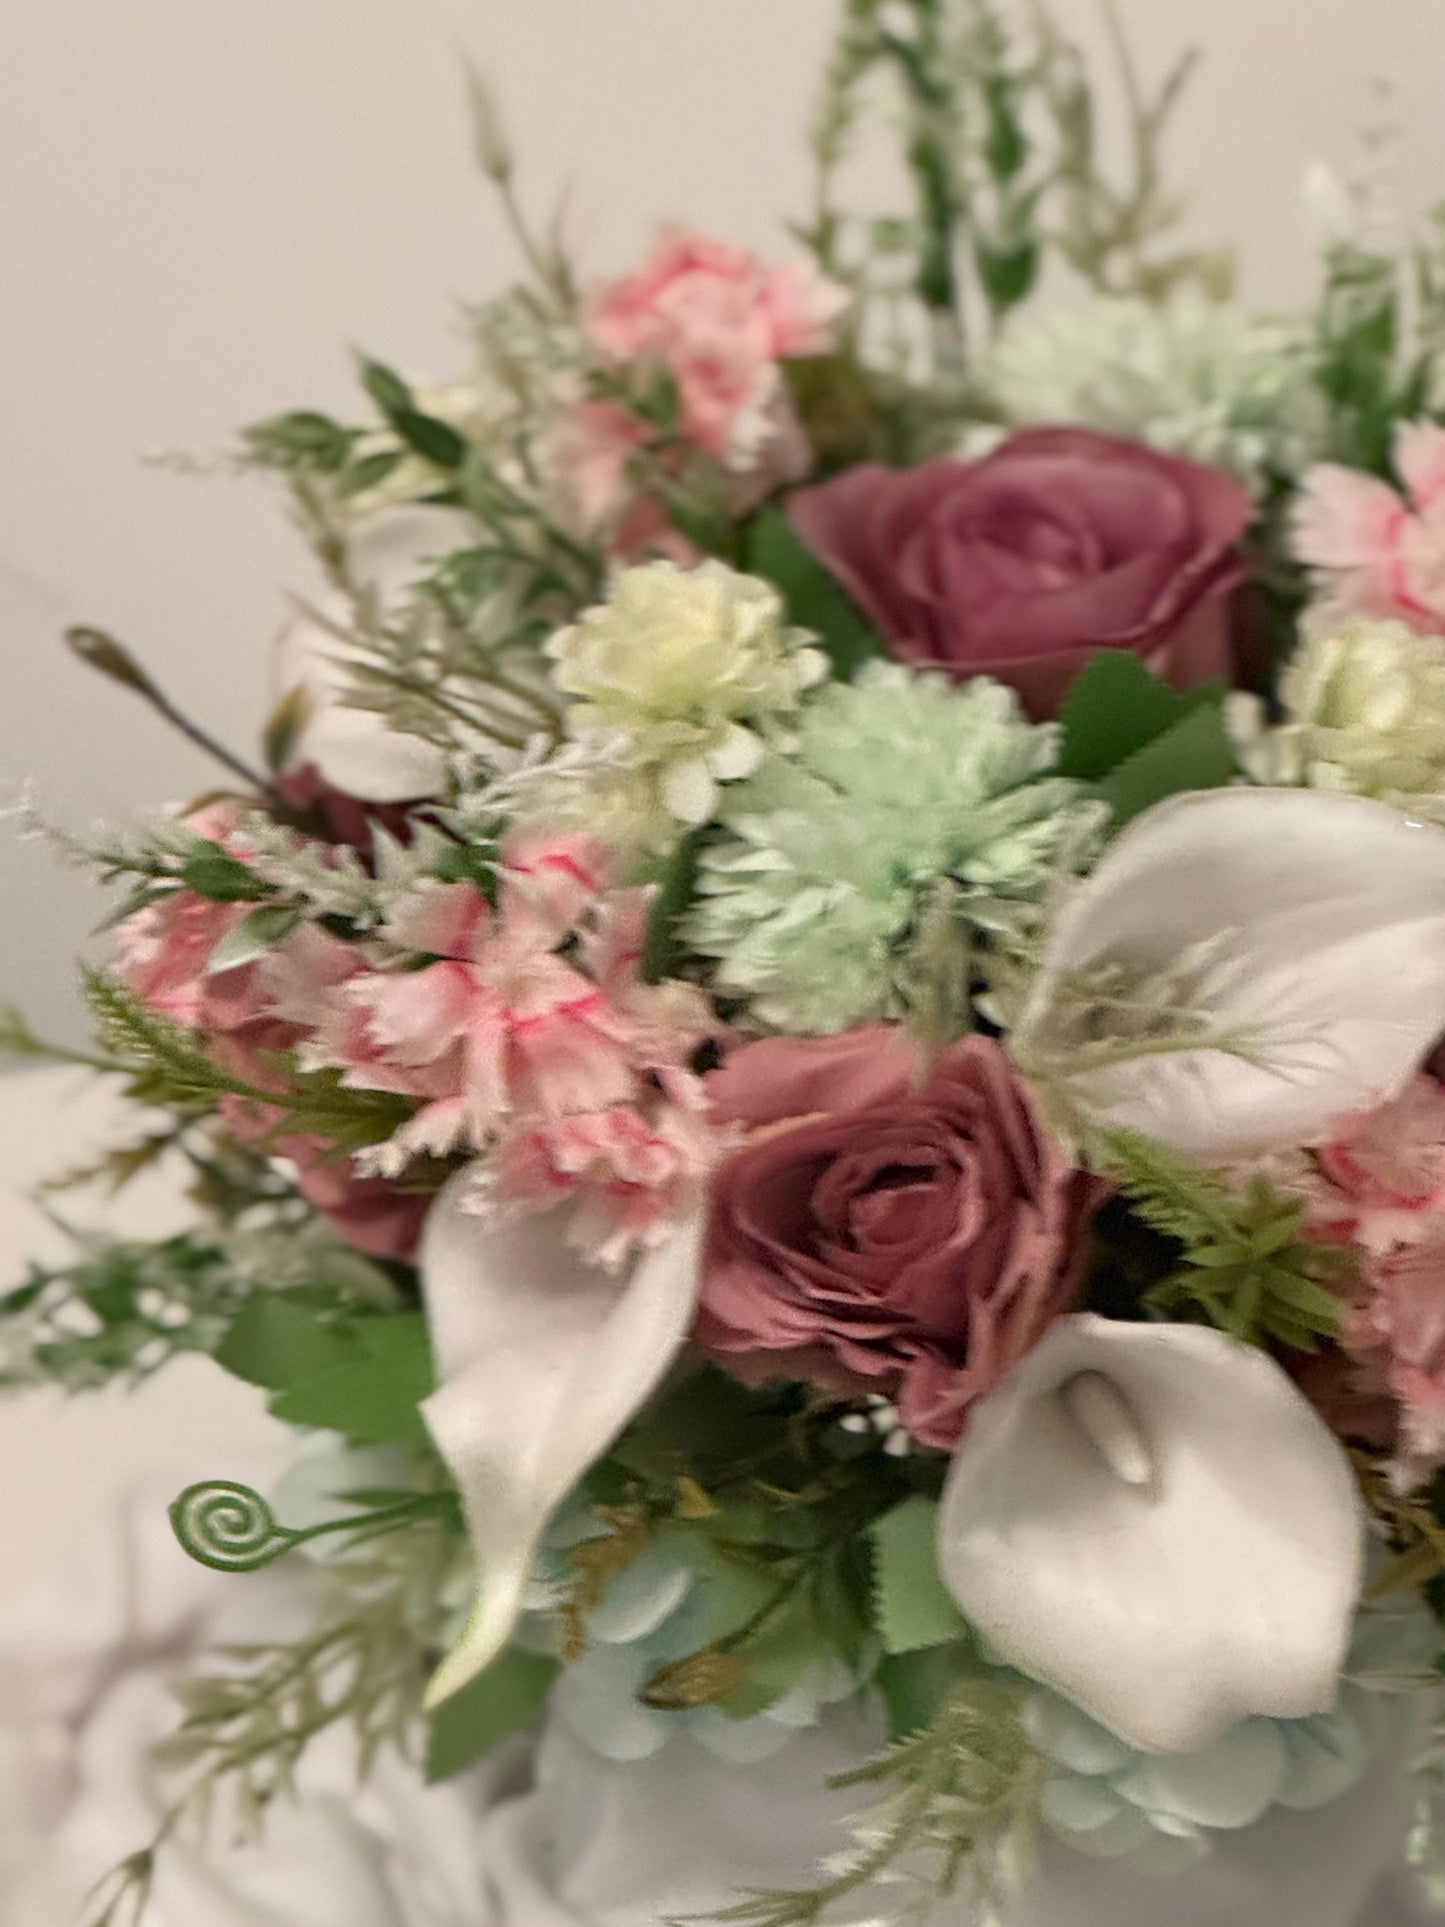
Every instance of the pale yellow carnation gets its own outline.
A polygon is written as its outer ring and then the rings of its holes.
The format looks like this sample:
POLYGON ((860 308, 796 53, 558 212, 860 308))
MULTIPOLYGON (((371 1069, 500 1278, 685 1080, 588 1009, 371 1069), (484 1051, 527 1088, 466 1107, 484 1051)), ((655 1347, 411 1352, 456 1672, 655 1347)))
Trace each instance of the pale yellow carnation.
POLYGON ((802 692, 826 675, 826 660, 803 631, 788 626, 781 596, 770 585, 711 560, 692 570, 661 560, 627 571, 617 579, 609 600, 554 637, 548 646, 557 686, 574 699, 568 715, 568 733, 582 746, 592 745, 615 777, 645 788, 664 822, 700 824, 715 810, 718 784, 750 775, 762 758, 764 744, 755 726, 794 709, 802 692))
POLYGON ((1422 635, 1397 622, 1360 619, 1308 635, 1281 679, 1280 694, 1287 720, 1275 734, 1271 750, 1274 779, 1380 798, 1436 816, 1445 806, 1445 637, 1422 635))

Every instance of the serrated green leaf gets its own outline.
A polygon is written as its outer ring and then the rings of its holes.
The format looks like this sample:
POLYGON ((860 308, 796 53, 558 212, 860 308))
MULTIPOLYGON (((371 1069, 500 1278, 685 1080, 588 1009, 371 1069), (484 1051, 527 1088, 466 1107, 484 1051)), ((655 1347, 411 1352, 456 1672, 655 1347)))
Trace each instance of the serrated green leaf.
POLYGON ((769 506, 756 517, 748 534, 745 567, 781 590, 793 621, 814 633, 840 679, 848 680, 867 662, 885 653, 880 637, 839 584, 792 528, 782 510, 769 506))
POLYGON ((1238 760, 1224 724, 1222 708, 1212 703, 1196 706, 1171 728, 1128 759, 1099 784, 1099 792, 1121 826, 1172 795, 1224 787, 1239 774, 1238 760))
POLYGON ((316 1429, 339 1431, 361 1444, 403 1443, 424 1444, 429 1438, 418 1407, 435 1390, 435 1375, 424 1319, 419 1313, 362 1320, 350 1328, 362 1354, 281 1393, 271 1401, 272 1414, 287 1423, 316 1429))
POLYGON ((557 1660, 509 1648, 470 1685, 439 1707, 430 1720, 425 1778, 430 1785, 449 1780, 471 1768, 512 1735, 532 1728, 540 1719, 560 1669, 557 1660))
POLYGON ((894 1656, 956 1641, 967 1633, 967 1624, 943 1582, 937 1560, 937 1504, 920 1496, 907 1500, 876 1522, 869 1533, 873 1548, 878 1631, 886 1652, 894 1656))
POLYGON ((882 1693, 889 1716, 890 1739, 902 1741, 930 1727, 974 1655, 971 1643, 960 1642, 887 1657, 879 1664, 875 1681, 882 1693))

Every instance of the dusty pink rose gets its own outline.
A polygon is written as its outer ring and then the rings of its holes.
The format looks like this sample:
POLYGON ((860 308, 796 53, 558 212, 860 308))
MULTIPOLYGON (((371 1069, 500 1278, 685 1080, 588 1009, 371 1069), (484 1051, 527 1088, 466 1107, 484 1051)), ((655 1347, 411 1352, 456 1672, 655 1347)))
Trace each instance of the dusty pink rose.
POLYGON ((752 466, 763 446, 785 428, 780 361, 825 352, 833 343, 833 325, 847 300, 842 291, 803 264, 767 265, 747 251, 680 228, 664 234, 653 254, 638 271, 601 291, 588 307, 585 325, 591 341, 611 362, 662 362, 677 383, 683 438, 731 466, 752 466))
POLYGON ((897 1028, 879 1024, 825 1039, 773 1039, 743 1047, 709 1082, 717 1117, 752 1134, 714 1174, 697 1343, 751 1383, 782 1376, 895 1398, 907 1431, 925 1444, 948 1449, 962 1434, 971 1404, 995 1388, 1075 1299, 1086 1256, 1086 1229, 1100 1190, 1047 1138, 1032 1102, 998 1043, 969 1037, 941 1054, 920 1087, 915 1051, 897 1028))
POLYGON ((873 621, 897 659, 963 676, 988 674, 1014 687, 1034 717, 1052 716, 1073 679, 1100 649, 1129 649, 1181 689, 1230 672, 1232 655, 1228 597, 1246 573, 1237 547, 1254 514, 1247 491, 1222 472, 1133 443, 1081 429, 1040 429, 1019 434, 977 463, 943 458, 903 472, 868 463, 791 497, 794 527, 873 621))
POLYGON ((1404 486, 1403 494, 1378 477, 1333 464, 1320 464, 1308 473, 1295 517, 1294 535, 1297 554, 1319 575, 1330 616, 1365 616, 1399 620, 1425 633, 1445 633, 1445 428, 1430 422, 1406 423, 1396 428, 1394 461, 1404 486))

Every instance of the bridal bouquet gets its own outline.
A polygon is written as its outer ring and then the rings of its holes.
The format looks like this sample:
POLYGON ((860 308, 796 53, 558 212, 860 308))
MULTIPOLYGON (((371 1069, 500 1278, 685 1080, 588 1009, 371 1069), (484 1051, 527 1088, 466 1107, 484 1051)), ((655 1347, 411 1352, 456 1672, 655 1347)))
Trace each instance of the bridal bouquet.
MULTIPOLYGON (((849 0, 815 126, 817 202, 773 258, 676 226, 629 272, 594 281, 527 219, 498 115, 476 88, 478 153, 515 223, 528 279, 472 316, 470 371, 438 387, 367 360, 355 419, 294 411, 247 431, 240 459, 282 482, 322 570, 280 647, 277 705, 257 761, 211 740, 113 637, 76 631, 75 650, 217 751, 217 790, 124 831, 62 839, 116 889, 111 963, 86 974, 95 1050, 53 1048, 8 1017, 11 1050, 89 1064, 136 1100, 137 1135, 67 1183, 117 1183, 160 1159, 189 1174, 196 1228, 152 1246, 93 1239, 0 1301, 6 1377, 86 1389, 197 1351, 259 1388, 298 1434, 294 1468, 265 1495, 222 1476, 175 1499, 174 1530, 197 1560, 237 1573, 295 1554, 317 1566, 323 1617, 294 1643, 224 1654, 183 1692, 172 1825, 218 1794, 260 1818, 314 1737, 342 1722, 445 1780, 546 1718, 613 1763, 701 1745, 746 1773, 799 1731, 859 1710, 878 1740, 853 1775, 859 1819, 805 1890, 738 1892, 734 1921, 804 1927, 855 1901, 878 1918, 956 1889, 1003 1908, 1037 1838, 1167 1871, 1270 1813, 1337 1800, 1382 1753, 1419 1743, 1429 1792, 1445 1636, 1445 946, 1445 247, 1437 230, 1386 244, 1373 189, 1314 179, 1322 290, 1312 312, 1267 322, 1234 305, 1223 260, 1175 244, 1157 151, 1181 73, 1151 96, 1121 50, 1135 146, 1122 179, 1103 170, 1082 58, 1058 29, 978 0, 849 0), (852 212, 853 164, 882 130, 902 140, 901 205, 852 212)), ((146 1889, 164 1839, 121 1868, 107 1915, 146 1889)))

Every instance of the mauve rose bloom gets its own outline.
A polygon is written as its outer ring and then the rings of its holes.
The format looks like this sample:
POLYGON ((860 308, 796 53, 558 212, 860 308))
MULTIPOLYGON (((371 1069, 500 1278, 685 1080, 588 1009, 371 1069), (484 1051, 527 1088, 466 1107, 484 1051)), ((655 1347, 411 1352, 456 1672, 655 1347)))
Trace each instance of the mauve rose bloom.
POLYGON ((778 1038, 743 1046, 708 1082, 716 1118, 751 1134, 714 1174, 696 1343, 751 1384, 791 1376, 845 1392, 880 1393, 897 1400, 906 1430, 926 1445, 950 1449, 964 1430, 969 1406, 997 1386, 1076 1297, 1086 1260, 1086 1226, 1103 1193, 1047 1138, 1032 1102, 999 1044, 974 1036, 945 1049, 920 1085, 916 1050, 897 1026, 877 1025, 822 1039, 778 1038))
POLYGON ((879 629, 895 658, 962 677, 986 674, 1014 687, 1035 719, 1052 716, 1074 678, 1101 648, 1132 650, 1175 686, 1186 688, 1230 672, 1232 656, 1228 596, 1247 573, 1237 548, 1254 514, 1249 493, 1222 472, 1130 442, 1081 429, 1045 429, 1020 433, 982 461, 936 460, 903 472, 865 464, 791 497, 792 525, 879 629))

